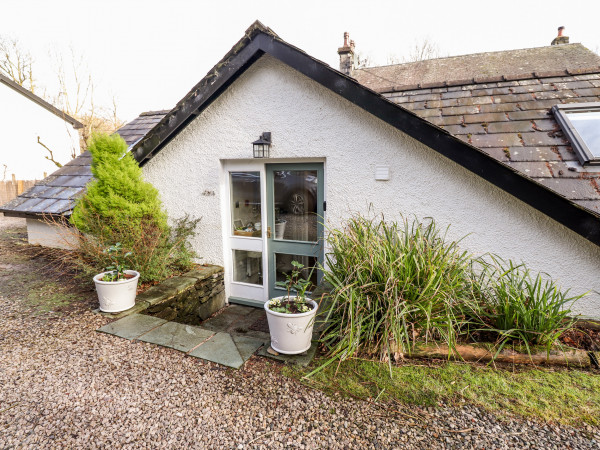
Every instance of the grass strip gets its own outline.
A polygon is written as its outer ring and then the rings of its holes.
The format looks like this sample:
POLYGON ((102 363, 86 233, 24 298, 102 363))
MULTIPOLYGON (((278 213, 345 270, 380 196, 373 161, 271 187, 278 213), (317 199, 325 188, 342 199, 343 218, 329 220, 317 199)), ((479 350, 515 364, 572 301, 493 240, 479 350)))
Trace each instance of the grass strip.
POLYGON ((417 365, 409 364, 392 367, 391 374, 388 364, 375 361, 349 359, 338 364, 329 366, 307 378, 302 377, 324 362, 317 360, 308 368, 285 367, 284 374, 300 380, 307 385, 330 393, 339 392, 344 395, 360 399, 392 404, 396 402, 406 405, 415 405, 423 407, 435 407, 442 403, 453 406, 459 406, 469 403, 500 415, 508 414, 577 426, 588 424, 596 426, 600 425, 600 374, 576 370, 546 370, 530 368, 513 371, 497 368, 460 363, 445 363, 438 365, 417 365))

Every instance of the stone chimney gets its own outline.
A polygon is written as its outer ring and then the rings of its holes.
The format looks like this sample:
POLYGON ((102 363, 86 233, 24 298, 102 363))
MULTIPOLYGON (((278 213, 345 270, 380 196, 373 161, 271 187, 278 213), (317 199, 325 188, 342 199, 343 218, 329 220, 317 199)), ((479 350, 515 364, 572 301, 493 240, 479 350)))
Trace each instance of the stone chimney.
POLYGON ((563 35, 563 32, 565 28, 564 26, 560 26, 558 29, 558 33, 557 37, 555 37, 551 43, 551 45, 569 44, 569 37, 563 35))
POLYGON ((339 70, 346 75, 351 76, 355 66, 354 41, 349 40, 349 33, 345 31, 344 36, 344 43, 342 47, 338 48, 338 53, 340 57, 340 63, 339 70))

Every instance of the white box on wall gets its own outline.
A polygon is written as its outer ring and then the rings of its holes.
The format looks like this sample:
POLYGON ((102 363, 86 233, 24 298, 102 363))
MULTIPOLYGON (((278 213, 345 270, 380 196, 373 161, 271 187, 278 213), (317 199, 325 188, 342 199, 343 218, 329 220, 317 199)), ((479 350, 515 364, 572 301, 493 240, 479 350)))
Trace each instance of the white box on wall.
POLYGON ((375 170, 375 180, 380 181, 389 181, 390 177, 390 171, 389 166, 377 166, 375 170))

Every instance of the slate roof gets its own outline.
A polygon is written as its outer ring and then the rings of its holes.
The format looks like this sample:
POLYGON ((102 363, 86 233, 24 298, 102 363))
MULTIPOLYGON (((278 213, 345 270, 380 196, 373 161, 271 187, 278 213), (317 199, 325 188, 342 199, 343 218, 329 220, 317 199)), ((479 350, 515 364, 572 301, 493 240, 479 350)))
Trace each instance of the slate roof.
MULTIPOLYGON (((41 215, 69 215, 73 209, 76 199, 84 193, 86 184, 93 178, 91 171, 91 164, 92 158, 90 153, 87 151, 78 156, 19 196, 1 207, 0 211, 11 216, 33 217, 41 215)), ((157 123, 166 115, 167 111, 152 111, 143 113, 137 118, 126 124, 117 131, 130 146, 134 144, 150 130, 157 123)))
POLYGON ((471 83, 460 86, 414 89, 397 92, 382 92, 384 96, 476 147, 523 174, 582 206, 595 212, 600 212, 600 169, 597 165, 583 168, 550 110, 554 104, 600 101, 600 69, 596 69, 596 73, 570 75, 565 71, 556 71, 552 77, 535 77, 531 75, 526 79, 481 83, 471 83))
POLYGON ((600 70, 600 57, 579 43, 475 54, 433 59, 410 63, 359 69, 353 71, 352 76, 360 83, 378 92, 388 92, 401 88, 411 89, 437 87, 441 84, 446 85, 462 85, 466 84, 504 81, 507 76, 511 79, 530 79, 534 73, 539 77, 547 76, 558 71, 576 73, 588 70, 593 72, 600 70))
POLYGON ((19 85, 4 75, 0 74, 0 84, 3 84, 16 91, 35 103, 36 103, 67 122, 71 123, 75 129, 79 129, 83 127, 83 124, 78 121, 57 108, 27 89, 19 85))

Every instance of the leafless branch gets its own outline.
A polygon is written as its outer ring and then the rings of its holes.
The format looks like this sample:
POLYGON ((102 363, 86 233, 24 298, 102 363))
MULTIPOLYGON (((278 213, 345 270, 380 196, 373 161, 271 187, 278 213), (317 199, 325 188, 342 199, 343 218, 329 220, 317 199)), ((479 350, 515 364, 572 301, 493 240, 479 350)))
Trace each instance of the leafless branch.
POLYGON ((37 138, 38 145, 39 144, 49 152, 49 156, 45 156, 45 158, 53 163, 59 168, 63 167, 63 165, 59 162, 54 159, 53 151, 47 146, 43 143, 41 141, 39 135, 37 138))

